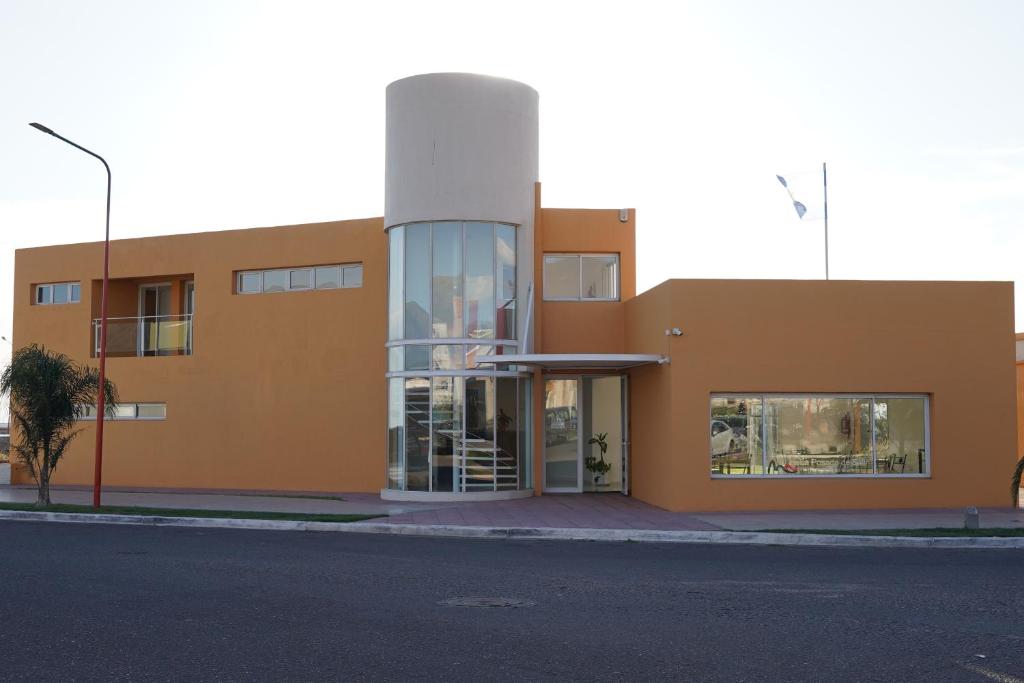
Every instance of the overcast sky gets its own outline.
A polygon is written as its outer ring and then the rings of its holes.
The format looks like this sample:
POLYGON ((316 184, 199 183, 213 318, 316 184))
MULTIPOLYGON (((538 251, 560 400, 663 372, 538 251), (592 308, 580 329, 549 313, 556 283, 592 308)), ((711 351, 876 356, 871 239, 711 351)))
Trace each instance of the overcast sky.
MULTIPOLYGON (((541 95, 541 174, 545 206, 637 208, 640 291, 671 277, 819 278, 824 276, 822 224, 799 221, 774 174, 829 168, 831 275, 849 279, 1024 279, 1024 39, 1024 2, 1011 0, 842 2, 462 2, 60 2, 0 0, 0 334, 10 337, 14 248, 102 239, 105 176, 98 162, 27 126, 37 120, 107 157, 113 169, 113 238, 377 216, 383 213, 384 91, 390 81, 426 71, 468 71, 514 78, 534 86, 541 95)), ((1018 292, 1017 329, 1024 330, 1024 292, 1018 292)))

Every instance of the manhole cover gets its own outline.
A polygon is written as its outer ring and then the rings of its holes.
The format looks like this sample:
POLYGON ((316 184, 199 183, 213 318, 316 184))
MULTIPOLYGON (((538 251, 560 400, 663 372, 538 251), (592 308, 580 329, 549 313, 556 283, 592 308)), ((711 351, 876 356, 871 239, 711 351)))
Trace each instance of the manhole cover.
POLYGON ((503 597, 457 597, 444 600, 438 603, 443 606, 456 607, 497 608, 512 608, 529 607, 535 604, 531 601, 513 598, 503 597))

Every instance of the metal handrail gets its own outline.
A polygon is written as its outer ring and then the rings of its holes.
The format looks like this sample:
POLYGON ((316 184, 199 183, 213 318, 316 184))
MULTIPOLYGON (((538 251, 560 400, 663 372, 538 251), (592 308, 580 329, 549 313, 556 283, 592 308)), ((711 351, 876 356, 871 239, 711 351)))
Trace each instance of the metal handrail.
MULTIPOLYGON (((107 321, 122 320, 144 320, 170 318, 184 319, 193 318, 195 314, 177 314, 173 315, 147 315, 137 316, 115 317, 106 317, 107 321)), ((101 319, 97 318, 92 320, 93 323, 99 323, 101 319)))

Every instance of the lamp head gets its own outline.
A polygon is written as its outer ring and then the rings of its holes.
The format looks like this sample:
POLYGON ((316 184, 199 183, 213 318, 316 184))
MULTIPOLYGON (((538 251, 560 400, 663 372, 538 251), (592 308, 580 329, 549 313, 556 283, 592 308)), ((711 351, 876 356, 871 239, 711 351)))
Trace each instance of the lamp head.
POLYGON ((40 131, 51 135, 55 135, 54 131, 39 123, 33 122, 28 125, 40 131))

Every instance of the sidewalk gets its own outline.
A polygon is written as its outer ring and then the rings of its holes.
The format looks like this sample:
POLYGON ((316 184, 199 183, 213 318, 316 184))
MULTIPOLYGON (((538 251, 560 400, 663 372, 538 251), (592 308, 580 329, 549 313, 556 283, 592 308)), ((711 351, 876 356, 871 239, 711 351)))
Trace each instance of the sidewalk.
MULTIPOLYGON (((596 529, 678 531, 755 531, 773 529, 817 529, 846 530, 956 528, 963 527, 962 509, 929 509, 672 513, 620 494, 573 494, 551 495, 507 501, 456 503, 414 503, 383 501, 378 495, 363 493, 259 493, 182 490, 139 490, 107 489, 103 495, 103 504, 115 506, 308 513, 389 515, 374 522, 402 525, 425 526, 496 527, 535 529, 596 529)), ((1024 511, 1007 508, 979 510, 982 528, 1024 528, 1024 511)), ((57 487, 50 491, 54 503, 91 505, 91 489, 57 487)), ((35 489, 20 487, 0 487, 0 502, 34 503, 35 489)))

